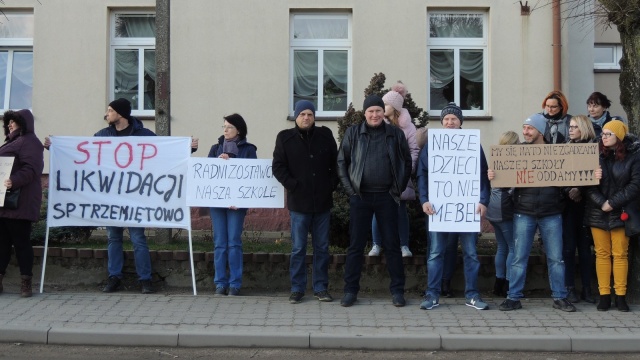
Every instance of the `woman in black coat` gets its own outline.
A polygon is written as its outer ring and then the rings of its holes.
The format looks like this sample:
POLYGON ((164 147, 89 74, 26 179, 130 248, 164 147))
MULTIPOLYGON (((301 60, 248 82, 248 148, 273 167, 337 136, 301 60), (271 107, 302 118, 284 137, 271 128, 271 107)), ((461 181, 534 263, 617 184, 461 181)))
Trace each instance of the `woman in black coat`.
POLYGON ((600 144, 600 166, 602 170, 602 178, 598 186, 589 187, 587 191, 587 206, 585 216, 585 224, 591 227, 596 255, 596 267, 600 296, 600 301, 596 308, 600 311, 607 311, 611 305, 611 288, 610 279, 613 272, 617 308, 621 311, 630 311, 625 298, 627 287, 629 236, 640 234, 640 207, 638 198, 640 194, 640 143, 635 136, 628 134, 628 127, 620 120, 611 120, 603 126, 600 144))
POLYGON ((5 142, 0 148, 0 157, 13 157, 14 161, 9 178, 2 184, 9 190, 20 190, 18 205, 15 209, 0 207, 0 292, 2 292, 2 280, 5 274, 11 255, 11 247, 14 247, 20 269, 21 279, 21 297, 29 297, 33 294, 31 284, 34 255, 30 239, 32 223, 38 220, 42 198, 41 178, 43 170, 43 154, 44 148, 34 131, 34 119, 30 110, 6 111, 3 118, 4 132, 6 136, 5 142))

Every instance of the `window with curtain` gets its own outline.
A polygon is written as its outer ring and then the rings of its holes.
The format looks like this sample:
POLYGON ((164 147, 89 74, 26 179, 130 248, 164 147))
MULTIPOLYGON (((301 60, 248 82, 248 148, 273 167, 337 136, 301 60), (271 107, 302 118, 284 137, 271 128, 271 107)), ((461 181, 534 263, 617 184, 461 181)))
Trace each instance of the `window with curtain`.
POLYGON ((156 33, 155 14, 147 13, 115 12, 112 16, 111 59, 111 99, 126 98, 132 103, 132 113, 139 115, 153 115, 155 108, 155 93, 156 77, 155 54, 155 37, 156 33))
POLYGON ((460 106, 466 116, 481 116, 488 115, 486 94, 488 89, 486 80, 487 76, 487 14, 483 12, 470 12, 444 11, 444 12, 428 12, 429 26, 428 48, 429 88, 429 113, 436 114, 450 102, 454 102, 460 106))
POLYGON ((291 14, 291 26, 290 43, 291 51, 291 88, 289 112, 292 116, 295 102, 302 100, 308 100, 314 103, 317 111, 315 116, 339 116, 345 112, 351 99, 350 93, 351 55, 351 39, 350 14, 291 14))
POLYGON ((32 109, 33 74, 33 51, 34 19, 33 14, 13 12, 5 9, 0 24, 0 109, 4 110, 13 109, 32 109))

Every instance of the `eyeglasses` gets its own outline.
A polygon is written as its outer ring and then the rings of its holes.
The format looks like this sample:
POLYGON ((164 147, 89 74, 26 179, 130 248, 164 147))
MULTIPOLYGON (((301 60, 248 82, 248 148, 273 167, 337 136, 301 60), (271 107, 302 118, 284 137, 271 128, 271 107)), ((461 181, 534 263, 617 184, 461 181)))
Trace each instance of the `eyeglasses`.
POLYGON ((604 131, 601 135, 602 138, 606 138, 610 137, 614 135, 614 133, 604 133, 604 131))
POLYGON ((546 108, 555 109, 559 108, 561 106, 557 105, 545 105, 546 108))
POLYGON ((570 125, 569 128, 570 130, 574 130, 578 129, 578 126, 574 126, 570 125))
POLYGON ((236 127, 231 125, 223 125, 221 128, 224 130, 228 130, 226 129, 231 130, 236 129, 236 127))

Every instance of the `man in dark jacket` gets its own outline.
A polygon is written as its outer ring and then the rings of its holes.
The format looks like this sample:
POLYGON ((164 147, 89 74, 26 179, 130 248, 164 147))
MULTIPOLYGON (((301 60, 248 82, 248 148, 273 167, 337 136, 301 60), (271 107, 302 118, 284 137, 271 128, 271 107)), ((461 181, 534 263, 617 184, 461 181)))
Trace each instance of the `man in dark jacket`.
POLYGON ((333 300, 328 290, 330 210, 333 206, 332 195, 338 181, 336 168, 337 144, 330 129, 323 126, 315 126, 315 108, 312 102, 304 100, 296 102, 294 115, 296 124, 294 128, 281 131, 277 136, 273 157, 273 173, 276 178, 287 190, 287 205, 290 213, 292 248, 290 262, 291 294, 289 298, 290 303, 295 304, 301 302, 306 289, 307 282, 306 259, 307 239, 310 232, 312 236, 313 256, 313 269, 312 276, 314 296, 320 301, 329 302, 333 300))
POLYGON ((399 241, 397 216, 400 196, 406 187, 411 173, 412 163, 407 141, 402 130, 384 122, 384 102, 379 96, 371 95, 364 100, 363 110, 366 121, 361 124, 354 125, 347 129, 339 149, 338 158, 338 174, 345 191, 350 197, 350 244, 347 255, 344 274, 345 287, 341 305, 347 307, 355 303, 360 288, 359 284, 363 260, 363 254, 370 230, 372 217, 376 216, 382 236, 382 245, 385 251, 387 267, 391 280, 390 287, 394 306, 400 307, 405 305, 404 292, 405 277, 399 241))
MULTIPOLYGON (((539 228, 544 244, 554 308, 568 312, 576 312, 575 306, 567 300, 567 290, 564 285, 565 267, 563 260, 562 215, 565 204, 561 188, 557 187, 546 186, 544 187, 516 188, 513 195, 514 201, 514 220, 513 218, 515 248, 513 261, 510 269, 510 279, 508 296, 498 308, 503 311, 516 310, 522 308, 520 300, 523 296, 523 290, 525 286, 527 268, 529 256, 535 234, 536 228, 539 228)), ((534 114, 524 121, 523 127, 524 147, 528 144, 545 144, 544 135, 547 123, 543 114, 534 114)))

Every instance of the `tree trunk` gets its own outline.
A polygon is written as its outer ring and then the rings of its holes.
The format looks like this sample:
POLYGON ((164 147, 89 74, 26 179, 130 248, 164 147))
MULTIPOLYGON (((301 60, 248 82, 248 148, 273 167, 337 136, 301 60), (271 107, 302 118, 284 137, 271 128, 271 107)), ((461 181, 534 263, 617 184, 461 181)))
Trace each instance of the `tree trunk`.
POLYGON ((639 24, 633 24, 633 27, 625 26, 618 26, 623 50, 623 56, 620 63, 621 71, 619 78, 620 94, 620 101, 629 118, 629 126, 632 133, 637 134, 640 129, 640 28, 639 24))

